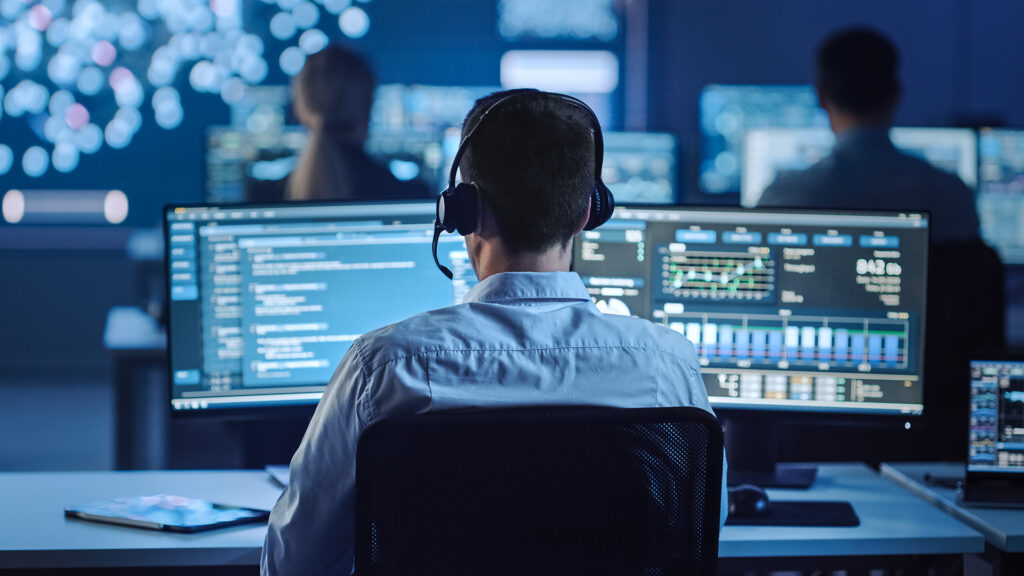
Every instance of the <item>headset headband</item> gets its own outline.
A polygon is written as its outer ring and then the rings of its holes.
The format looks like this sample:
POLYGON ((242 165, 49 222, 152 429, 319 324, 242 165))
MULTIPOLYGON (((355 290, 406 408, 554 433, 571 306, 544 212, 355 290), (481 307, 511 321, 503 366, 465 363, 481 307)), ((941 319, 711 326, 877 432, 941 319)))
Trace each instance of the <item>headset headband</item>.
POLYGON ((455 183, 462 158, 467 150, 471 138, 483 123, 486 117, 493 111, 505 103, 526 94, 550 97, 571 105, 583 111, 590 118, 592 136, 594 140, 595 156, 595 181, 601 182, 604 149, 602 132, 598 118, 591 108, 581 100, 569 95, 542 91, 530 88, 525 88, 512 91, 489 106, 480 116, 470 130, 463 138, 453 160, 448 179, 448 190, 455 190, 455 183))
POLYGON ((464 236, 475 230, 479 198, 479 191, 474 184, 456 184, 459 167, 472 137, 492 112, 508 102, 527 94, 551 98, 570 105, 584 112, 590 120, 594 151, 594 186, 591 193, 590 211, 585 229, 593 229, 607 221, 614 210, 614 199, 610 191, 601 179, 604 149, 602 132, 599 120, 591 108, 579 99, 568 95, 541 91, 534 89, 521 89, 510 92, 487 107, 463 138, 455 154, 449 174, 448 187, 437 199, 436 219, 432 247, 435 264, 451 280, 454 274, 438 260, 437 249, 440 236, 442 231, 452 232, 457 231, 464 236))

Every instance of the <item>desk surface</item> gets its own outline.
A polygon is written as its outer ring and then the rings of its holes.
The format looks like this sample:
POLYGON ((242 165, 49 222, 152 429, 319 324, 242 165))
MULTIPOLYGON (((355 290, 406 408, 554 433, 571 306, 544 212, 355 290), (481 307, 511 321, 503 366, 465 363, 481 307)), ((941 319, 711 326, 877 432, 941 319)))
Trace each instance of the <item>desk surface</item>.
POLYGON ((65 518, 62 511, 66 507, 108 498, 164 493, 193 497, 221 503, 268 509, 272 507, 281 491, 263 471, 148 471, 140 472, 8 473, 0 473, 0 504, 4 517, 0 527, 0 569, 86 567, 257 565, 266 530, 265 525, 239 526, 199 534, 179 534, 138 529, 65 518))
POLYGON ((936 477, 964 479, 966 466, 962 463, 893 463, 881 465, 882 474, 894 480, 934 505, 982 533, 991 544, 1002 551, 1015 553, 1024 552, 1024 509, 996 508, 966 506, 958 501, 958 493, 956 489, 929 484, 924 480, 926 473, 936 477))
MULTIPOLYGON (((174 534, 67 519, 63 515, 63 507, 114 497, 167 493, 256 508, 270 508, 281 491, 264 471, 148 471, 142 472, 0 473, 0 491, 5 520, 0 526, 0 568, 29 568, 204 565, 257 565, 265 534, 265 526, 236 527, 199 534, 174 534)), ((816 485, 811 491, 770 490, 770 496, 777 500, 850 500, 862 520, 861 526, 853 528, 758 527, 728 526, 721 533, 720 556, 730 558, 867 555, 956 554, 980 552, 984 549, 984 536, 862 465, 822 465, 816 485)))
POLYGON ((721 533, 719 551, 722 558, 759 557, 921 555, 978 553, 984 551, 984 539, 978 532, 929 505, 863 464, 829 464, 820 466, 817 480, 810 490, 767 490, 772 501, 833 500, 849 501, 860 518, 861 526, 844 528, 726 526, 721 533))

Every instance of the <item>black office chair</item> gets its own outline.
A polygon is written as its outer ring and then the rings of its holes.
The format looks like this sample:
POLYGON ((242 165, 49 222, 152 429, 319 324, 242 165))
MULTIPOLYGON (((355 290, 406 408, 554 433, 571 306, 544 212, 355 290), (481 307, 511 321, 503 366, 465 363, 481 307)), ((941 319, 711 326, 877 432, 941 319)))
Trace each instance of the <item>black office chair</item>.
POLYGON ((723 444, 720 425, 708 412, 692 407, 636 409, 569 407, 539 407, 495 410, 443 412, 384 420, 370 427, 360 439, 357 452, 356 571, 360 576, 402 574, 525 574, 707 575, 716 573, 719 530, 723 444))

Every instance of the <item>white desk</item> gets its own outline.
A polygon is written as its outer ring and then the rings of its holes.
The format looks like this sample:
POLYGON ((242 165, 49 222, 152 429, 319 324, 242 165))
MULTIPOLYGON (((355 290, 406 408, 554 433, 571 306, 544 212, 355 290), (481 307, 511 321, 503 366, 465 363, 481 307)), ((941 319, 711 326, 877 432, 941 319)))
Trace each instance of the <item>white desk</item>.
POLYGON ((961 555, 984 551, 984 539, 978 532, 917 498, 863 464, 829 464, 820 466, 817 480, 811 490, 767 490, 772 501, 827 500, 850 501, 862 524, 856 527, 796 527, 726 526, 721 533, 719 551, 722 561, 734 558, 780 558, 823 557, 961 555))
POLYGON ((200 566, 257 565, 266 532, 265 525, 240 526, 198 534, 179 534, 138 529, 65 518, 62 511, 66 507, 108 498, 163 493, 199 498, 221 503, 267 509, 273 505, 281 491, 264 471, 160 471, 120 472, 31 473, 0 473, 0 507, 4 516, 0 529, 0 569, 200 566))
POLYGON ((897 482, 926 501, 982 533, 991 547, 986 554, 993 563, 997 573, 1019 574, 1024 567, 1024 509, 989 508, 966 506, 958 501, 957 489, 932 484, 925 481, 926 473, 938 478, 964 478, 966 466, 962 463, 887 463, 881 465, 881 473, 897 482))
MULTIPOLYGON (((139 567, 257 565, 265 533, 265 526, 237 527, 197 534, 175 534, 93 523, 63 517, 63 507, 108 498, 159 493, 168 493, 245 506, 270 509, 281 491, 264 471, 225 471, 123 472, 81 473, 0 473, 0 507, 6 514, 0 529, 0 569, 87 567, 139 567)), ((721 534, 720 553, 724 565, 786 566, 797 559, 830 557, 840 565, 854 557, 872 556, 871 562, 879 562, 879 557, 950 556, 981 552, 985 547, 982 535, 894 484, 861 464, 822 465, 816 486, 810 491, 771 490, 769 495, 778 500, 849 500, 861 519, 861 526, 852 528, 774 527, 726 527, 721 534)))

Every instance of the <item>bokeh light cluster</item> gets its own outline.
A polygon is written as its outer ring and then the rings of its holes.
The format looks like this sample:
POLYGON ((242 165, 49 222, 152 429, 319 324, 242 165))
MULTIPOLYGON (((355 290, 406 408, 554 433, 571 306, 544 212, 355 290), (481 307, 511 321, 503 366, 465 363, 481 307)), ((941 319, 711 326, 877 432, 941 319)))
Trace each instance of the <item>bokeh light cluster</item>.
POLYGON ((266 83, 274 65, 287 77, 299 73, 307 56, 320 50, 334 37, 362 38, 370 30, 370 18, 363 6, 370 0, 106 0, 0 0, 0 123, 8 118, 27 118, 29 127, 40 136, 40 142, 26 149, 19 160, 9 143, 0 143, 0 176, 20 165, 26 175, 39 178, 51 170, 73 172, 82 157, 106 148, 125 149, 149 119, 162 129, 173 130, 182 124, 186 113, 179 90, 186 87, 198 93, 216 94, 229 106, 243 100, 249 87, 266 83), (246 11, 270 12, 270 18, 246 18, 246 11), (273 39, 275 54, 270 54, 263 38, 273 39))

